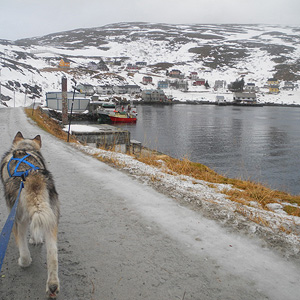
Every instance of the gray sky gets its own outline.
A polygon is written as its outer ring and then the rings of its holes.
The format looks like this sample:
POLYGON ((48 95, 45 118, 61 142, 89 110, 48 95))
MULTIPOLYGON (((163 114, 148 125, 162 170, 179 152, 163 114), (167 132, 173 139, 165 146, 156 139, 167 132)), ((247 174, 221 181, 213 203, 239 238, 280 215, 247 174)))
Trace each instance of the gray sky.
POLYGON ((22 38, 39 36, 73 29, 95 27, 118 22, 128 22, 137 21, 171 23, 248 23, 295 25, 300 26, 300 0, 295 0, 0 0, 0 39, 16 40, 22 38))

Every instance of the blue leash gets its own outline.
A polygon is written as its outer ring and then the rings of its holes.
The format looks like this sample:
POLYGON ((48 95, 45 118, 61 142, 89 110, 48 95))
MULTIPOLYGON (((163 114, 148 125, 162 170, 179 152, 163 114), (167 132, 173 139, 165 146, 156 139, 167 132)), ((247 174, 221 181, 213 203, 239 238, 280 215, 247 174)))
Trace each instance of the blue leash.
POLYGON ((22 188, 24 187, 24 184, 22 180, 21 182, 17 198, 11 211, 2 230, 0 237, 0 272, 2 267, 2 266, 5 255, 10 237, 15 218, 17 208, 22 188))

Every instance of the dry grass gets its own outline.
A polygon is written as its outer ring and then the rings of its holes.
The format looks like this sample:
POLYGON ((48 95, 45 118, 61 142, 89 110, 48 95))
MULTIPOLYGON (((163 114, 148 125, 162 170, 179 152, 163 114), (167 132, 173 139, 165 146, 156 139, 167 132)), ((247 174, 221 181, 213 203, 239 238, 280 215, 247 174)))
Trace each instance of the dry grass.
MULTIPOLYGON (((33 121, 35 121, 38 126, 45 131, 46 131, 53 135, 62 140, 67 141, 67 138, 68 134, 64 131, 63 131, 61 126, 58 122, 51 118, 46 114, 42 112, 42 110, 38 108, 33 110, 34 109, 25 108, 25 112, 29 118, 30 117, 33 121)), ((74 136, 70 135, 70 141, 73 142, 77 142, 76 138, 74 136)))
MULTIPOLYGON (((213 188, 213 184, 230 184, 233 188, 225 188, 221 191, 228 196, 231 200, 244 205, 248 205, 252 201, 259 203, 259 206, 264 209, 268 209, 266 205, 270 203, 279 203, 283 202, 293 204, 298 204, 300 207, 300 195, 294 196, 287 193, 271 189, 262 185, 262 184, 250 181, 228 178, 215 172, 203 164, 192 162, 186 158, 181 159, 176 159, 166 155, 162 155, 158 152, 149 150, 144 152, 135 158, 144 163, 153 166, 163 168, 166 173, 173 174, 186 175, 194 178, 198 180, 202 180, 210 183, 213 188)), ((25 109, 27 115, 35 121, 40 128, 65 141, 67 141, 67 133, 63 131, 59 123, 49 117, 39 109, 34 110, 30 109, 25 109)), ((300 208, 290 205, 285 205, 284 210, 290 215, 296 216, 300 217, 300 208)), ((118 160, 113 158, 104 158, 98 155, 94 156, 100 160, 122 167, 118 160)), ((77 142, 76 138, 70 135, 70 142, 77 142)), ((255 220, 256 216, 252 218, 259 223, 264 223, 264 220, 255 220)))
MULTIPOLYGON (((185 158, 181 160, 164 155, 148 155, 137 158, 140 161, 153 166, 161 166, 163 160, 163 164, 169 173, 176 173, 182 175, 187 175, 199 180, 203 180, 212 184, 229 184, 234 188, 232 189, 225 188, 221 191, 228 196, 231 200, 243 204, 248 204, 252 201, 259 203, 261 208, 268 209, 266 204, 285 202, 293 204, 295 203, 300 206, 300 196, 294 196, 287 193, 271 189, 262 185, 262 184, 244 180, 227 178, 215 172, 206 166, 199 163, 192 162, 185 158)), ((291 215, 300 217, 300 209, 293 206, 286 206, 284 210, 291 215)))

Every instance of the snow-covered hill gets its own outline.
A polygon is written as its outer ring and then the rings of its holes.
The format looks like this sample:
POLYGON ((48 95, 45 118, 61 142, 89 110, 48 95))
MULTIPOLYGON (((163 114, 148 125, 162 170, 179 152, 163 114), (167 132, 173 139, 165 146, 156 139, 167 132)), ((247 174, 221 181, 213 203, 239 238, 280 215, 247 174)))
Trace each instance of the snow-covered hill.
MULTIPOLYGON (((269 78, 274 77, 282 81, 291 81, 295 83, 300 80, 300 27, 261 25, 179 25, 144 23, 118 23, 97 28, 87 29, 80 29, 47 35, 42 37, 12 41, 0 40, 1 100, 10 106, 21 106, 30 104, 34 100, 43 102, 47 91, 61 90, 61 77, 65 74, 69 79, 74 78, 81 83, 86 83, 94 85, 109 84, 117 85, 123 83, 140 85, 142 89, 149 88, 155 88, 158 81, 166 78, 166 70, 178 69, 187 76, 192 72, 197 72, 199 77, 207 80, 211 87, 216 80, 224 80, 228 83, 244 76, 245 82, 255 83, 263 91, 261 101, 281 103, 300 103, 300 94, 297 90, 280 93, 276 95, 268 95, 263 88, 269 78), (105 61, 110 71, 93 70, 87 65, 91 62, 99 63, 105 61), (134 64, 142 61, 148 65, 143 67, 138 71, 133 73, 126 70, 127 64, 134 64), (68 71, 60 69, 58 65, 61 58, 67 58, 71 63, 71 67, 68 71), (153 85, 142 85, 141 82, 144 75, 149 75, 153 77, 153 85)), ((212 89, 206 90, 202 87, 193 87, 189 81, 189 92, 185 93, 175 90, 166 91, 180 100, 215 100, 215 93, 212 89)), ((230 99, 231 94, 225 96, 230 99)))

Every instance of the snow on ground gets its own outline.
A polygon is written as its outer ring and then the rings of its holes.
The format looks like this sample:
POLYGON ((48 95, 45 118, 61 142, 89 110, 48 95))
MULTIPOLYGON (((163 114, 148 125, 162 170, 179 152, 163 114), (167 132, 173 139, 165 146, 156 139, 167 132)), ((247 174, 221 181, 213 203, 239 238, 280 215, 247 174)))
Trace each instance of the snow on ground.
POLYGON ((287 256, 297 256, 300 254, 299 250, 300 238, 300 218, 291 216, 287 214, 278 206, 270 205, 270 211, 262 210, 257 203, 249 203, 249 205, 243 205, 229 200, 221 191, 225 189, 231 189, 231 185, 217 184, 213 184, 187 176, 180 175, 169 172, 162 162, 160 168, 147 165, 126 154, 118 153, 95 148, 91 146, 85 146, 74 143, 74 147, 90 155, 96 155, 105 160, 109 160, 113 161, 115 165, 120 166, 132 176, 146 184, 151 185, 160 191, 179 201, 180 205, 186 206, 190 206, 194 209, 199 210, 205 215, 222 223, 238 230, 242 230, 250 235, 257 235, 266 240, 268 244, 281 250, 287 256), (261 220, 261 225, 248 220, 261 220), (285 228, 289 234, 281 230, 285 228), (262 225, 268 223, 268 227, 262 225))

